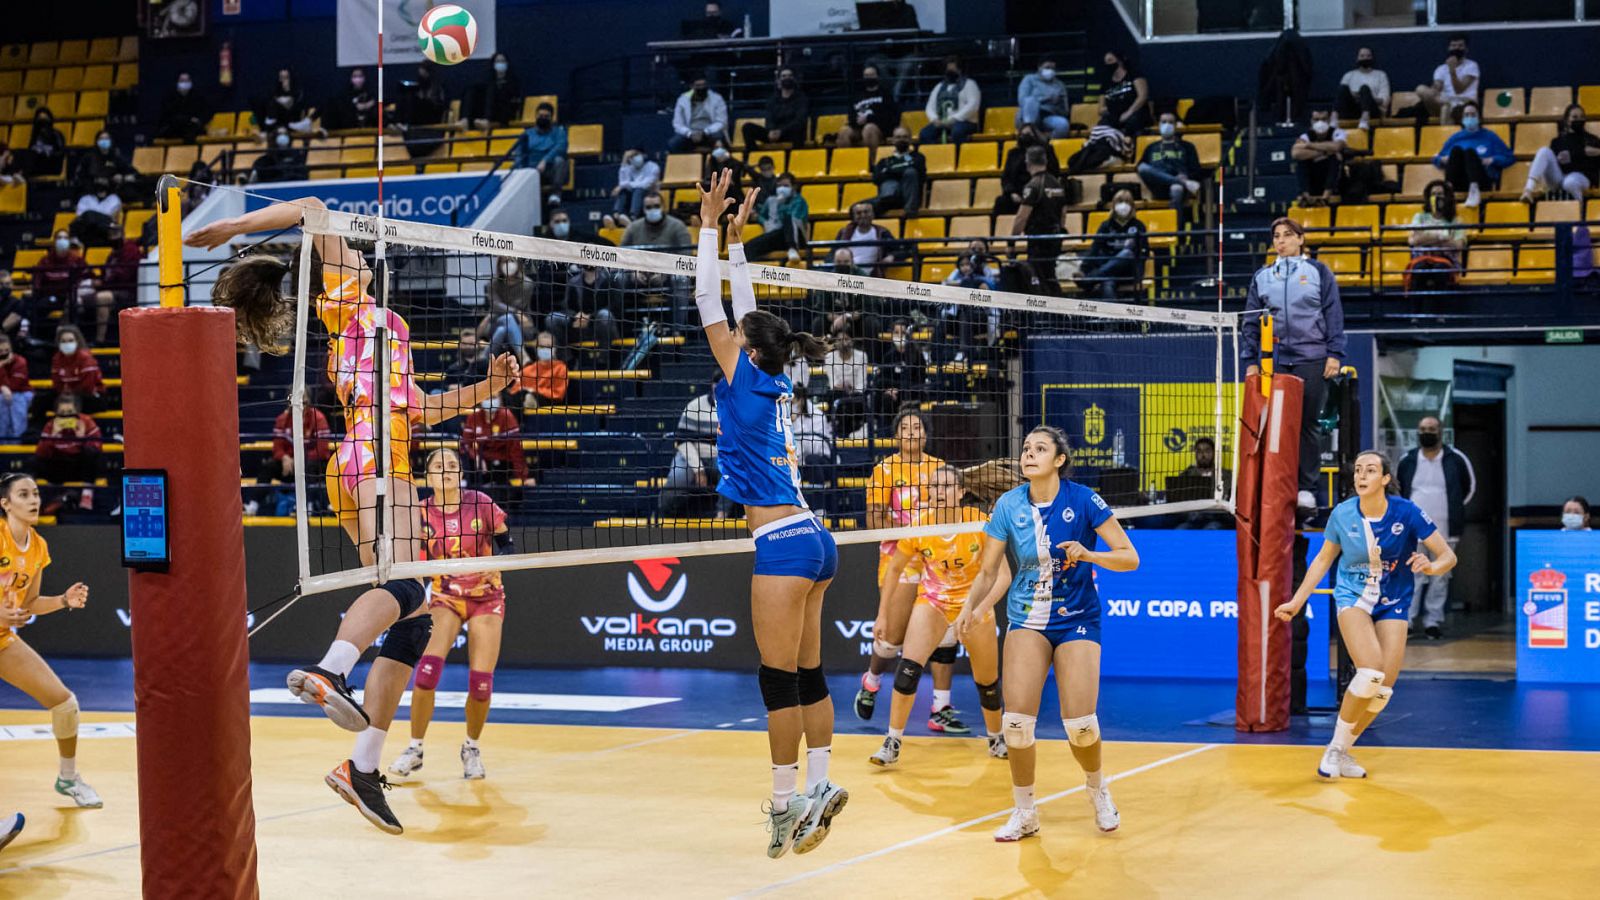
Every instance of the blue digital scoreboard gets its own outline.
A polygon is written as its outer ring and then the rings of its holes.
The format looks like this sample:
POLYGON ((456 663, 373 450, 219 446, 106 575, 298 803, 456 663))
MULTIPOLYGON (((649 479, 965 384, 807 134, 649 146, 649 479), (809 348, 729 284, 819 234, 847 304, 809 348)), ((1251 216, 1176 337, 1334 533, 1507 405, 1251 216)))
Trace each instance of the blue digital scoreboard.
POLYGON ((121 476, 122 502, 122 554, 124 566, 146 571, 166 571, 171 562, 168 477, 165 470, 147 469, 124 469, 121 476))

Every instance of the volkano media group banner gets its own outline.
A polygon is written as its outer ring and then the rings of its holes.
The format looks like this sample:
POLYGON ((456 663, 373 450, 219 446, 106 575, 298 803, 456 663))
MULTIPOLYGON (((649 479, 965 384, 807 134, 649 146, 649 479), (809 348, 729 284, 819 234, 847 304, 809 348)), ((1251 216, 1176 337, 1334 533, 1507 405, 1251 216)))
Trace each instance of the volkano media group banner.
MULTIPOLYGON (((380 3, 383 9, 384 65, 417 63, 423 60, 417 37, 418 24, 427 10, 439 4, 433 0, 337 0, 337 65, 341 67, 377 65, 378 59, 378 11, 380 3)), ((449 0, 472 14, 477 24, 477 42, 470 60, 489 59, 496 51, 495 0, 449 0)))

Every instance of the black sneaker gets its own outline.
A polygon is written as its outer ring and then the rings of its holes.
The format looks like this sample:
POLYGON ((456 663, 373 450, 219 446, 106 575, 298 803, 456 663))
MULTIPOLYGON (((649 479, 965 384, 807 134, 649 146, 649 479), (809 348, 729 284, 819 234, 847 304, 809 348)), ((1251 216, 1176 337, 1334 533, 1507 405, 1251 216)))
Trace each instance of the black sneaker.
POLYGON ((958 735, 971 734, 971 728, 961 721, 956 714, 956 710, 952 707, 947 707, 932 712, 928 721, 928 728, 932 731, 958 735))
POLYGON ((303 669, 292 670, 287 677, 287 686, 291 694, 305 703, 319 706, 334 723, 345 730, 360 733, 370 726, 369 718, 348 687, 343 676, 322 669, 316 665, 303 669))
POLYGON ((875 709, 877 691, 866 686, 865 675, 863 675, 862 684, 854 698, 854 711, 858 718, 864 721, 871 721, 875 709))
POLYGON ((1428 639, 1433 640, 1438 640, 1442 638, 1442 630, 1437 626, 1428 626, 1425 632, 1428 639))
POLYGON ((384 793, 394 787, 378 772, 363 773, 354 769, 353 762, 348 759, 340 764, 325 777, 325 783, 348 802, 355 806, 367 820, 386 833, 397 835, 403 833, 403 828, 388 806, 384 793))

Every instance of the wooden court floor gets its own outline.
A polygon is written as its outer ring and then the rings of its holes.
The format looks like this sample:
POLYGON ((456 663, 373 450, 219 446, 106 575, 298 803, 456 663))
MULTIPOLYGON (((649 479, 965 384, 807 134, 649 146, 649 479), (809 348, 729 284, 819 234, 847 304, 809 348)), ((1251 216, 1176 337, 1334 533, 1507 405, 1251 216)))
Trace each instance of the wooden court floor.
MULTIPOLYGON (((988 836, 1011 801, 1005 763, 988 759, 979 740, 911 737, 899 767, 885 772, 865 762, 879 739, 843 734, 835 742, 834 778, 851 791, 851 801, 827 842, 812 854, 767 860, 759 805, 766 787, 765 739, 757 732, 491 724, 484 747, 489 780, 465 783, 456 758, 460 723, 437 723, 420 777, 389 795, 407 833, 394 838, 376 831, 322 784, 322 774, 348 751, 348 736, 321 719, 260 717, 254 720, 254 789, 263 898, 731 897, 1132 897, 1495 897, 1594 897, 1600 881, 1600 754, 1574 752, 1358 748, 1370 779, 1324 784, 1313 778, 1317 747, 1110 742, 1105 756, 1124 823, 1114 835, 1098 834, 1065 742, 1041 741, 1042 836, 1019 844, 997 845, 988 836)), ((106 799, 102 811, 69 810, 53 791, 54 747, 48 740, 0 743, 0 806, 24 810, 29 828, 0 855, 0 898, 120 898, 140 896, 132 738, 82 740, 79 767, 106 799)), ((44 712, 0 711, 0 726, 48 723, 44 712)), ((87 723, 128 722, 129 714, 85 714, 87 723)), ((404 743, 397 734, 386 749, 385 765, 404 743)), ((206 766, 199 752, 173 765, 206 766)))

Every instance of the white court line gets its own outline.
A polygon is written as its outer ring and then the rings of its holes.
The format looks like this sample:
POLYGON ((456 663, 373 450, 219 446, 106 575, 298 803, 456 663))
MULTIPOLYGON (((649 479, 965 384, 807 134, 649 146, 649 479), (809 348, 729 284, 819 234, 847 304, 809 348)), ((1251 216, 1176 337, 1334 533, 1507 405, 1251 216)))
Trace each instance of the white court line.
MULTIPOLYGON (((493 704, 496 710, 550 711, 615 713, 680 701, 678 697, 526 693, 501 691, 494 695, 493 704)), ((300 706, 303 702, 296 698, 285 688, 257 688, 250 691, 251 704, 300 706)), ((437 691, 435 695, 435 708, 464 708, 468 695, 465 691, 437 691)), ((401 706, 410 707, 412 692, 406 690, 399 701, 401 706)), ((363 697, 363 692, 357 689, 354 693, 358 701, 363 697)))
MULTIPOLYGON (((1012 812, 1009 808, 934 831, 875 851, 838 862, 745 892, 734 895, 734 899, 759 896, 861 863, 911 847, 990 821, 1007 816, 1012 812)), ((1217 748, 1218 744, 1207 744, 1199 747, 1154 761, 1108 778, 1107 783, 1118 781, 1217 748)), ((1036 806, 1086 790, 1086 785, 1080 785, 1036 800, 1036 806)))
POLYGON ((587 758, 593 756, 604 755, 675 740, 699 734, 705 733, 706 729, 690 729, 651 738, 631 743, 575 755, 587 758))

